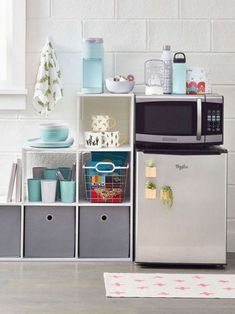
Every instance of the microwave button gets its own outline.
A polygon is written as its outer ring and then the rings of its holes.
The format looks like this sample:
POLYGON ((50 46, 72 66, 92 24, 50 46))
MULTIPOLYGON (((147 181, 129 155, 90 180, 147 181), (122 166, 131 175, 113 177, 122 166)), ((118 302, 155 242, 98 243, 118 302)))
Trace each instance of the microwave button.
POLYGON ((212 118, 211 115, 208 115, 207 118, 208 121, 211 121, 212 118))
POLYGON ((220 121, 220 116, 217 115, 216 120, 219 121, 220 121))
POLYGON ((216 111, 214 110, 212 110, 212 115, 215 115, 216 113, 216 111))
POLYGON ((217 110, 217 115, 220 115, 220 110, 217 110))
POLYGON ((220 131, 220 128, 216 128, 216 131, 220 131))
POLYGON ((208 126, 207 131, 211 131, 211 128, 209 127, 208 126))

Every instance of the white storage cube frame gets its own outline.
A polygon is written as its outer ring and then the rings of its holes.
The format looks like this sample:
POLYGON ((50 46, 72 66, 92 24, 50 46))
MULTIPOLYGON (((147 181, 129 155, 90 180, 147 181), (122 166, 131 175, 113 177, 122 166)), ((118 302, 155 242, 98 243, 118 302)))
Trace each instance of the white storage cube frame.
POLYGON ((78 143, 76 147, 61 149, 39 149, 27 147, 24 147, 22 151, 22 202, 14 202, 8 203, 0 201, 0 206, 20 206, 21 210, 21 224, 20 247, 20 257, 0 257, 0 261, 133 261, 133 166, 134 150, 133 146, 134 104, 134 94, 106 94, 88 95, 78 93, 77 116, 77 132, 78 136, 77 141, 78 143), (79 196, 79 180, 81 168, 81 157, 84 152, 86 153, 92 151, 84 147, 79 139, 79 134, 84 131, 83 129, 87 122, 84 123, 83 119, 86 112, 85 106, 87 101, 91 105, 92 103, 98 114, 105 114, 104 110, 108 107, 108 111, 106 114, 114 115, 119 112, 117 105, 120 103, 120 106, 126 110, 123 119, 119 116, 119 119, 122 119, 122 131, 128 130, 128 143, 117 148, 100 149, 95 151, 129 152, 129 157, 130 172, 129 175, 129 199, 122 203, 91 203, 79 196), (25 206, 49 206, 47 205, 63 207, 70 206, 75 207, 75 256, 72 258, 28 258, 24 257, 25 206), (127 258, 80 258, 78 249, 79 243, 79 208, 82 206, 92 207, 97 206, 106 206, 113 207, 118 206, 129 207, 130 241, 129 245, 130 249, 130 256, 127 258), (27 172, 27 154, 44 154, 45 160, 48 158, 48 154, 66 154, 75 156, 77 166, 76 171, 77 184, 76 185, 76 201, 70 204, 58 202, 51 204, 46 204, 39 202, 29 202, 25 199, 27 186, 25 185, 27 172), (101 112, 99 112, 99 104, 104 103, 101 112), (113 110, 115 114, 111 114, 113 110))

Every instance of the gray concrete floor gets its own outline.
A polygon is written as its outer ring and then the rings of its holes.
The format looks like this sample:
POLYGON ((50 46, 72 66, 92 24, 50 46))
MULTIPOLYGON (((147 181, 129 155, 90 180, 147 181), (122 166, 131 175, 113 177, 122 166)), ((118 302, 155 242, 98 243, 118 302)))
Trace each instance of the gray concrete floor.
POLYGON ((103 279, 103 272, 149 272, 216 273, 222 273, 235 274, 235 254, 228 254, 228 266, 224 269, 216 268, 170 267, 144 268, 134 264, 125 262, 117 263, 89 262, 91 263, 75 262, 68 263, 60 262, 0 262, 0 314, 6 314, 10 313, 15 314, 27 313, 64 314, 76 313, 83 314, 146 314, 150 313, 159 314, 225 314, 235 314, 235 299, 165 299, 153 298, 145 299, 141 298, 131 299, 120 298, 116 299, 106 298, 103 279))

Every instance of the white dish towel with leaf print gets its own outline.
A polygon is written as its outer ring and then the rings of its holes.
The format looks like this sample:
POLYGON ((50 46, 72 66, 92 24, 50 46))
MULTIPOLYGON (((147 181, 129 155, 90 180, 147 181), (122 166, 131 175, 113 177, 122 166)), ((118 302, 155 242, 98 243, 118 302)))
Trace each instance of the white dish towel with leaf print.
POLYGON ((46 117, 54 108, 56 104, 63 96, 63 90, 61 82, 61 73, 55 52, 51 42, 48 38, 47 41, 41 52, 41 57, 37 77, 33 99, 33 104, 36 110, 40 114, 45 114, 46 117))

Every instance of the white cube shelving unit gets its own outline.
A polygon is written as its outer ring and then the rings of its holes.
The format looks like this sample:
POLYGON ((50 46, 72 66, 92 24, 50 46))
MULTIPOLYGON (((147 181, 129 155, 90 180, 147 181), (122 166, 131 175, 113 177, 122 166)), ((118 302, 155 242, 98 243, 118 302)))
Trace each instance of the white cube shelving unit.
MULTIPOLYGON (((133 137, 134 103, 134 94, 96 94, 92 95, 78 93, 77 98, 77 134, 76 143, 72 148, 58 149, 40 149, 28 147, 24 147, 22 151, 22 203, 0 203, 0 210, 5 208, 9 209, 16 206, 20 212, 20 232, 19 236, 20 246, 19 256, 1 256, 1 242, 0 245, 0 260, 43 261, 127 261, 133 260, 133 162, 134 154, 133 137), (122 203, 93 203, 86 199, 84 189, 84 179, 82 166, 85 159, 94 151, 99 152, 126 152, 128 157, 129 169, 125 199, 122 203), (25 247, 30 240, 32 229, 28 228, 29 220, 33 217, 35 209, 35 215, 39 215, 39 224, 45 211, 56 213, 60 211, 63 218, 63 207, 65 212, 72 212, 71 207, 74 211, 74 226, 70 227, 74 229, 74 252, 73 256, 63 257, 59 256, 53 257, 48 256, 38 257, 30 257, 25 255, 26 250, 25 247), (54 168, 61 166, 71 167, 74 162, 76 162, 76 199, 74 203, 67 203, 57 202, 48 204, 40 202, 29 202, 27 192, 27 178, 32 177, 32 167, 39 166, 54 168), (81 257, 80 248, 85 251, 90 248, 84 248, 84 237, 88 237, 86 241, 93 241, 95 238, 91 228, 90 233, 80 225, 84 222, 89 225, 89 221, 93 221, 94 215, 102 215, 102 211, 110 217, 111 228, 117 232, 109 235, 113 238, 114 244, 118 246, 118 235, 124 231, 118 223, 120 218, 120 225, 125 225, 124 233, 128 235, 127 240, 120 238, 120 242, 129 250, 127 256, 115 256, 115 246, 113 251, 110 247, 110 256, 81 257), (84 144, 84 132, 91 130, 91 115, 108 115, 114 117, 117 122, 116 129, 126 135, 126 143, 115 148, 87 149, 84 144), (85 232, 81 236, 80 232, 85 232)), ((39 238, 35 250, 40 250, 40 240, 39 238)), ((71 221, 73 213, 68 214, 68 221, 71 221)), ((34 223, 37 229, 37 219, 34 223)), ((103 236, 107 235, 107 229, 103 236)))

